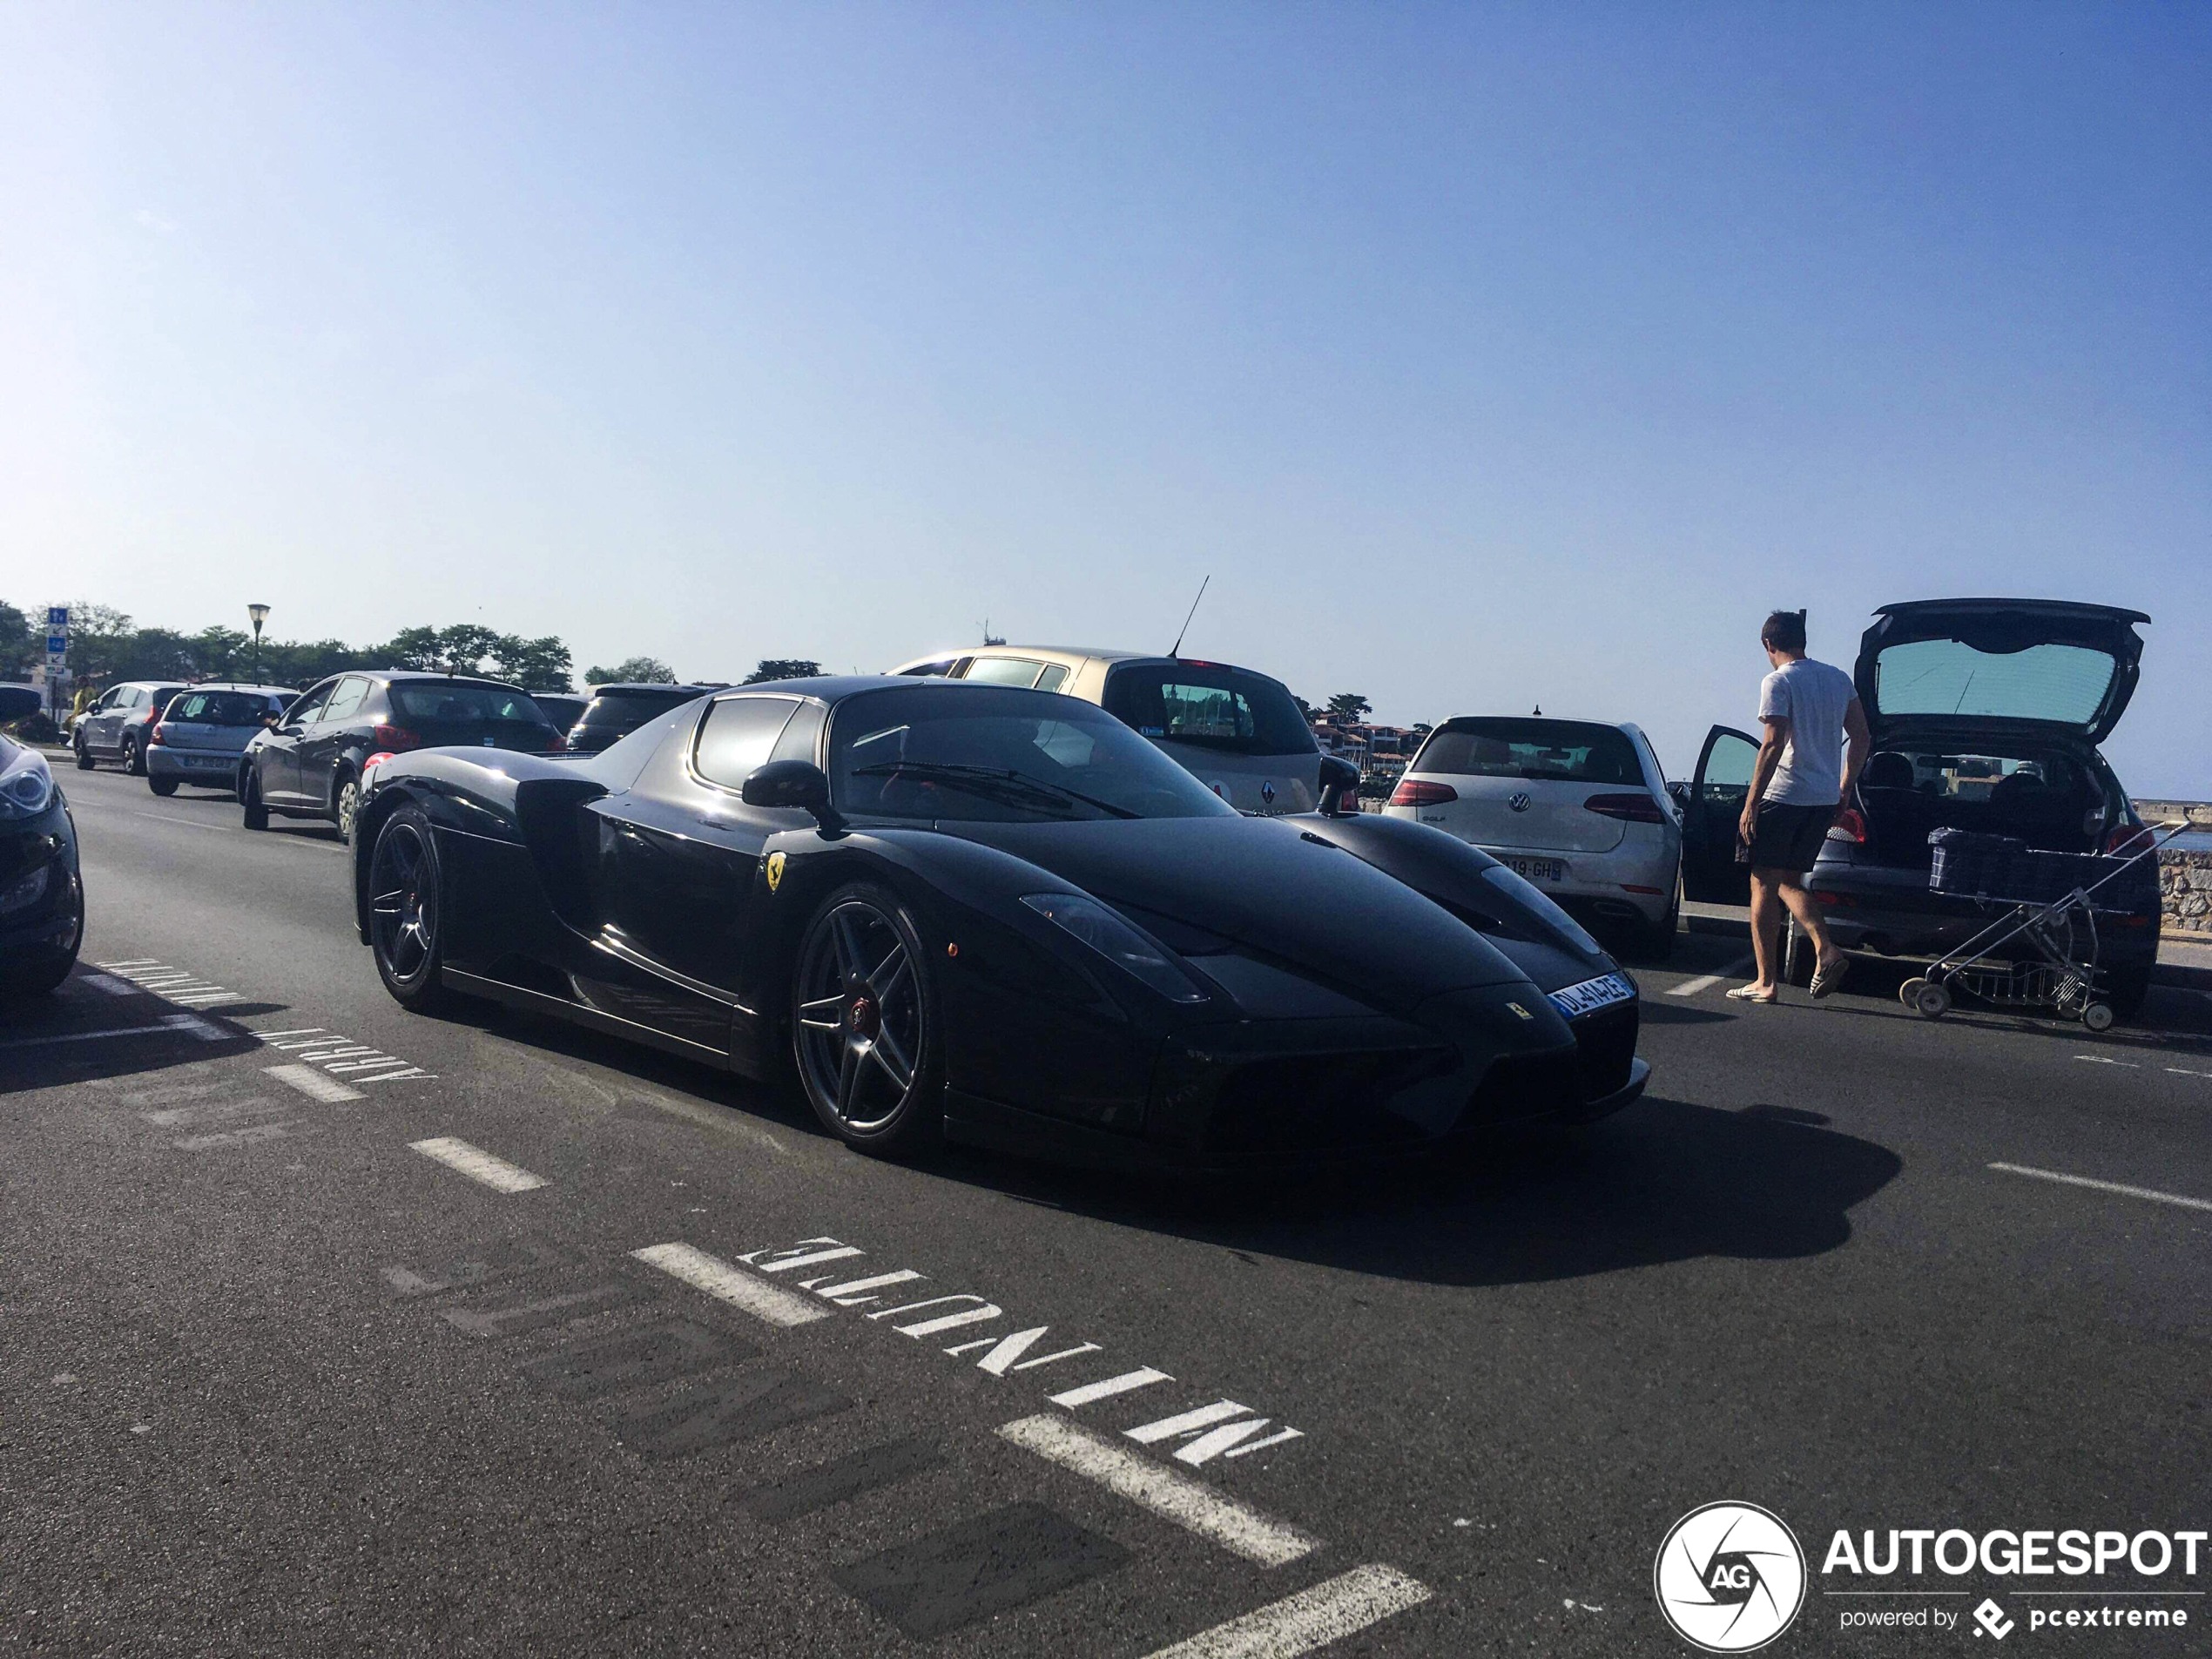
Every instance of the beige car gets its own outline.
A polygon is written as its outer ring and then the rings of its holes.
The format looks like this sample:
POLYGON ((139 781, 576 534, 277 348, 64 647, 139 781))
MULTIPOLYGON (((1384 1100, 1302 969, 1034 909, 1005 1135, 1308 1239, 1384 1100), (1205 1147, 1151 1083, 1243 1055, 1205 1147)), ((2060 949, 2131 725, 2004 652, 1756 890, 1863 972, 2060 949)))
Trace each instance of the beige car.
POLYGON ((1319 805, 1321 756, 1312 730, 1282 683, 1251 670, 1212 662, 1097 649, 993 645, 917 659, 890 671, 898 675, 936 676, 1056 692, 1100 705, 1145 737, 1239 810, 1263 815, 1309 813, 1319 805))

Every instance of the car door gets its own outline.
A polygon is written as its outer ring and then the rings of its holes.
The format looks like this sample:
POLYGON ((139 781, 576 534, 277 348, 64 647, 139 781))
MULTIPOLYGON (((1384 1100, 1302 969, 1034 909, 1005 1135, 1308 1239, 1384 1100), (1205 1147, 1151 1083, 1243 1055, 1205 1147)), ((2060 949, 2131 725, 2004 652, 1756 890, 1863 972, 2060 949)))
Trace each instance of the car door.
POLYGON ((118 686, 105 696, 87 720, 86 748, 104 758, 111 758, 118 752, 122 725, 137 697, 144 695, 142 687, 118 686))
POLYGON ((313 725, 305 729, 296 745, 299 797, 304 805, 327 811, 332 806, 334 778, 357 712, 368 695, 372 683, 363 676, 350 675, 338 682, 313 725))
POLYGON ((252 752, 264 804, 291 808, 301 805, 299 746, 306 732, 313 726, 338 682, 331 681, 312 689, 287 711, 283 719, 252 752))
POLYGON ((1760 747, 1758 740, 1739 730, 1716 725, 1709 731, 1692 780, 1676 792, 1683 811, 1683 876, 1684 897, 1697 902, 1744 904, 1749 902, 1749 868, 1736 860, 1738 826, 1760 747))
POLYGON ((589 804, 598 826, 594 874, 601 948, 658 981, 658 995, 631 1015, 691 1041, 726 1049, 745 961, 744 934, 766 840, 771 834, 809 822, 804 814, 747 807, 738 794, 745 776, 767 760, 800 702, 787 696, 738 696, 714 700, 688 737, 678 733, 632 789, 589 804))

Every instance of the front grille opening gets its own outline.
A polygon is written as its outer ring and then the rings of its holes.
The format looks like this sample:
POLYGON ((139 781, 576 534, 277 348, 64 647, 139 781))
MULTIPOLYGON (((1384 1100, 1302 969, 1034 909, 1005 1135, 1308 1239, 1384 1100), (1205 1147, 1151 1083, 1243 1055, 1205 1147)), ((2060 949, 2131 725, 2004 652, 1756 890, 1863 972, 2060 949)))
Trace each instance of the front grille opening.
POLYGON ((1209 1140, 1221 1152, 1287 1153, 1407 1145, 1430 1137, 1428 1132, 1387 1109, 1390 1096, 1453 1064, 1451 1055, 1436 1050, 1406 1049, 1272 1057, 1238 1067, 1222 1083, 1211 1116, 1209 1140))

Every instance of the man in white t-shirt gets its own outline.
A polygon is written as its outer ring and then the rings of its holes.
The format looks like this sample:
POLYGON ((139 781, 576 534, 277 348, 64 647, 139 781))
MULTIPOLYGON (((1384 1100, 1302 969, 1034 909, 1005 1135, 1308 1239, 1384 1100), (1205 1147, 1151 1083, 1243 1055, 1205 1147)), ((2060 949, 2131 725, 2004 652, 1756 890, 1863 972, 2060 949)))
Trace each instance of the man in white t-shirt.
POLYGON ((1816 948, 1816 969, 1811 989, 1815 999, 1829 995, 1842 981, 1847 961, 1829 936, 1817 907, 1803 886, 1828 830, 1838 821, 1871 745, 1870 731, 1851 678, 1838 668, 1807 658, 1804 611, 1776 611, 1767 618, 1761 637, 1773 670, 1763 682, 1759 715, 1764 734, 1739 826, 1739 862, 1749 859, 1751 896, 1750 919, 1757 979, 1727 994, 1739 1001, 1772 1002, 1778 998, 1782 912, 1785 906, 1816 948))

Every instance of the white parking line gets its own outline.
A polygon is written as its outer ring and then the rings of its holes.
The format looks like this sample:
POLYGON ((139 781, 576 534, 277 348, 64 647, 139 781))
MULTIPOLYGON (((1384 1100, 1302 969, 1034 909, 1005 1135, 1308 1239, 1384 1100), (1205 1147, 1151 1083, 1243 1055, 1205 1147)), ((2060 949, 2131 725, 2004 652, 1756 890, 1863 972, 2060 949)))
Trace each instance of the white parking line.
POLYGON ((1365 1565, 1154 1653, 1150 1659, 1295 1659, 1431 1599, 1432 1592, 1419 1581, 1387 1565, 1365 1565))
POLYGON ((128 996, 135 994, 135 988, 125 981, 109 974, 94 973, 82 975, 79 982, 97 991, 113 996, 128 996))
POLYGON ((1746 956, 1716 973, 1696 977, 1669 989, 1665 994, 1671 996, 1684 997, 1698 994, 1753 967, 1755 959, 1750 956, 1746 956))
POLYGON ((204 1041, 222 1042, 226 1035, 220 1028, 190 1014, 168 1016, 151 1024, 103 1029, 27 1039, 17 1039, 0 1043, 0 1049, 20 1049, 138 1035, 185 1033, 204 1041))
POLYGON ((266 1075, 318 1101, 333 1103, 364 1098, 361 1093, 303 1064, 288 1064, 265 1069, 266 1075))
POLYGON ((669 1243, 633 1251, 631 1255, 764 1320, 782 1326, 795 1326, 830 1317, 829 1311, 797 1295, 765 1283, 718 1258, 686 1244, 669 1243))
POLYGON ((415 1150, 502 1193, 521 1193, 550 1185, 547 1180, 454 1136, 428 1138, 408 1144, 415 1150))
POLYGON ((1112 1492, 1251 1561, 1271 1568, 1300 1559, 1318 1547, 1318 1541, 1200 1482, 1126 1450, 1059 1416, 1038 1415, 1005 1424, 997 1432, 1000 1437, 1102 1485, 1112 1492))
POLYGON ((2089 1177, 1996 1162, 1986 1166, 1993 1170, 2067 1185, 2159 1202, 2195 1210, 2212 1211, 2212 1201, 2089 1177))

